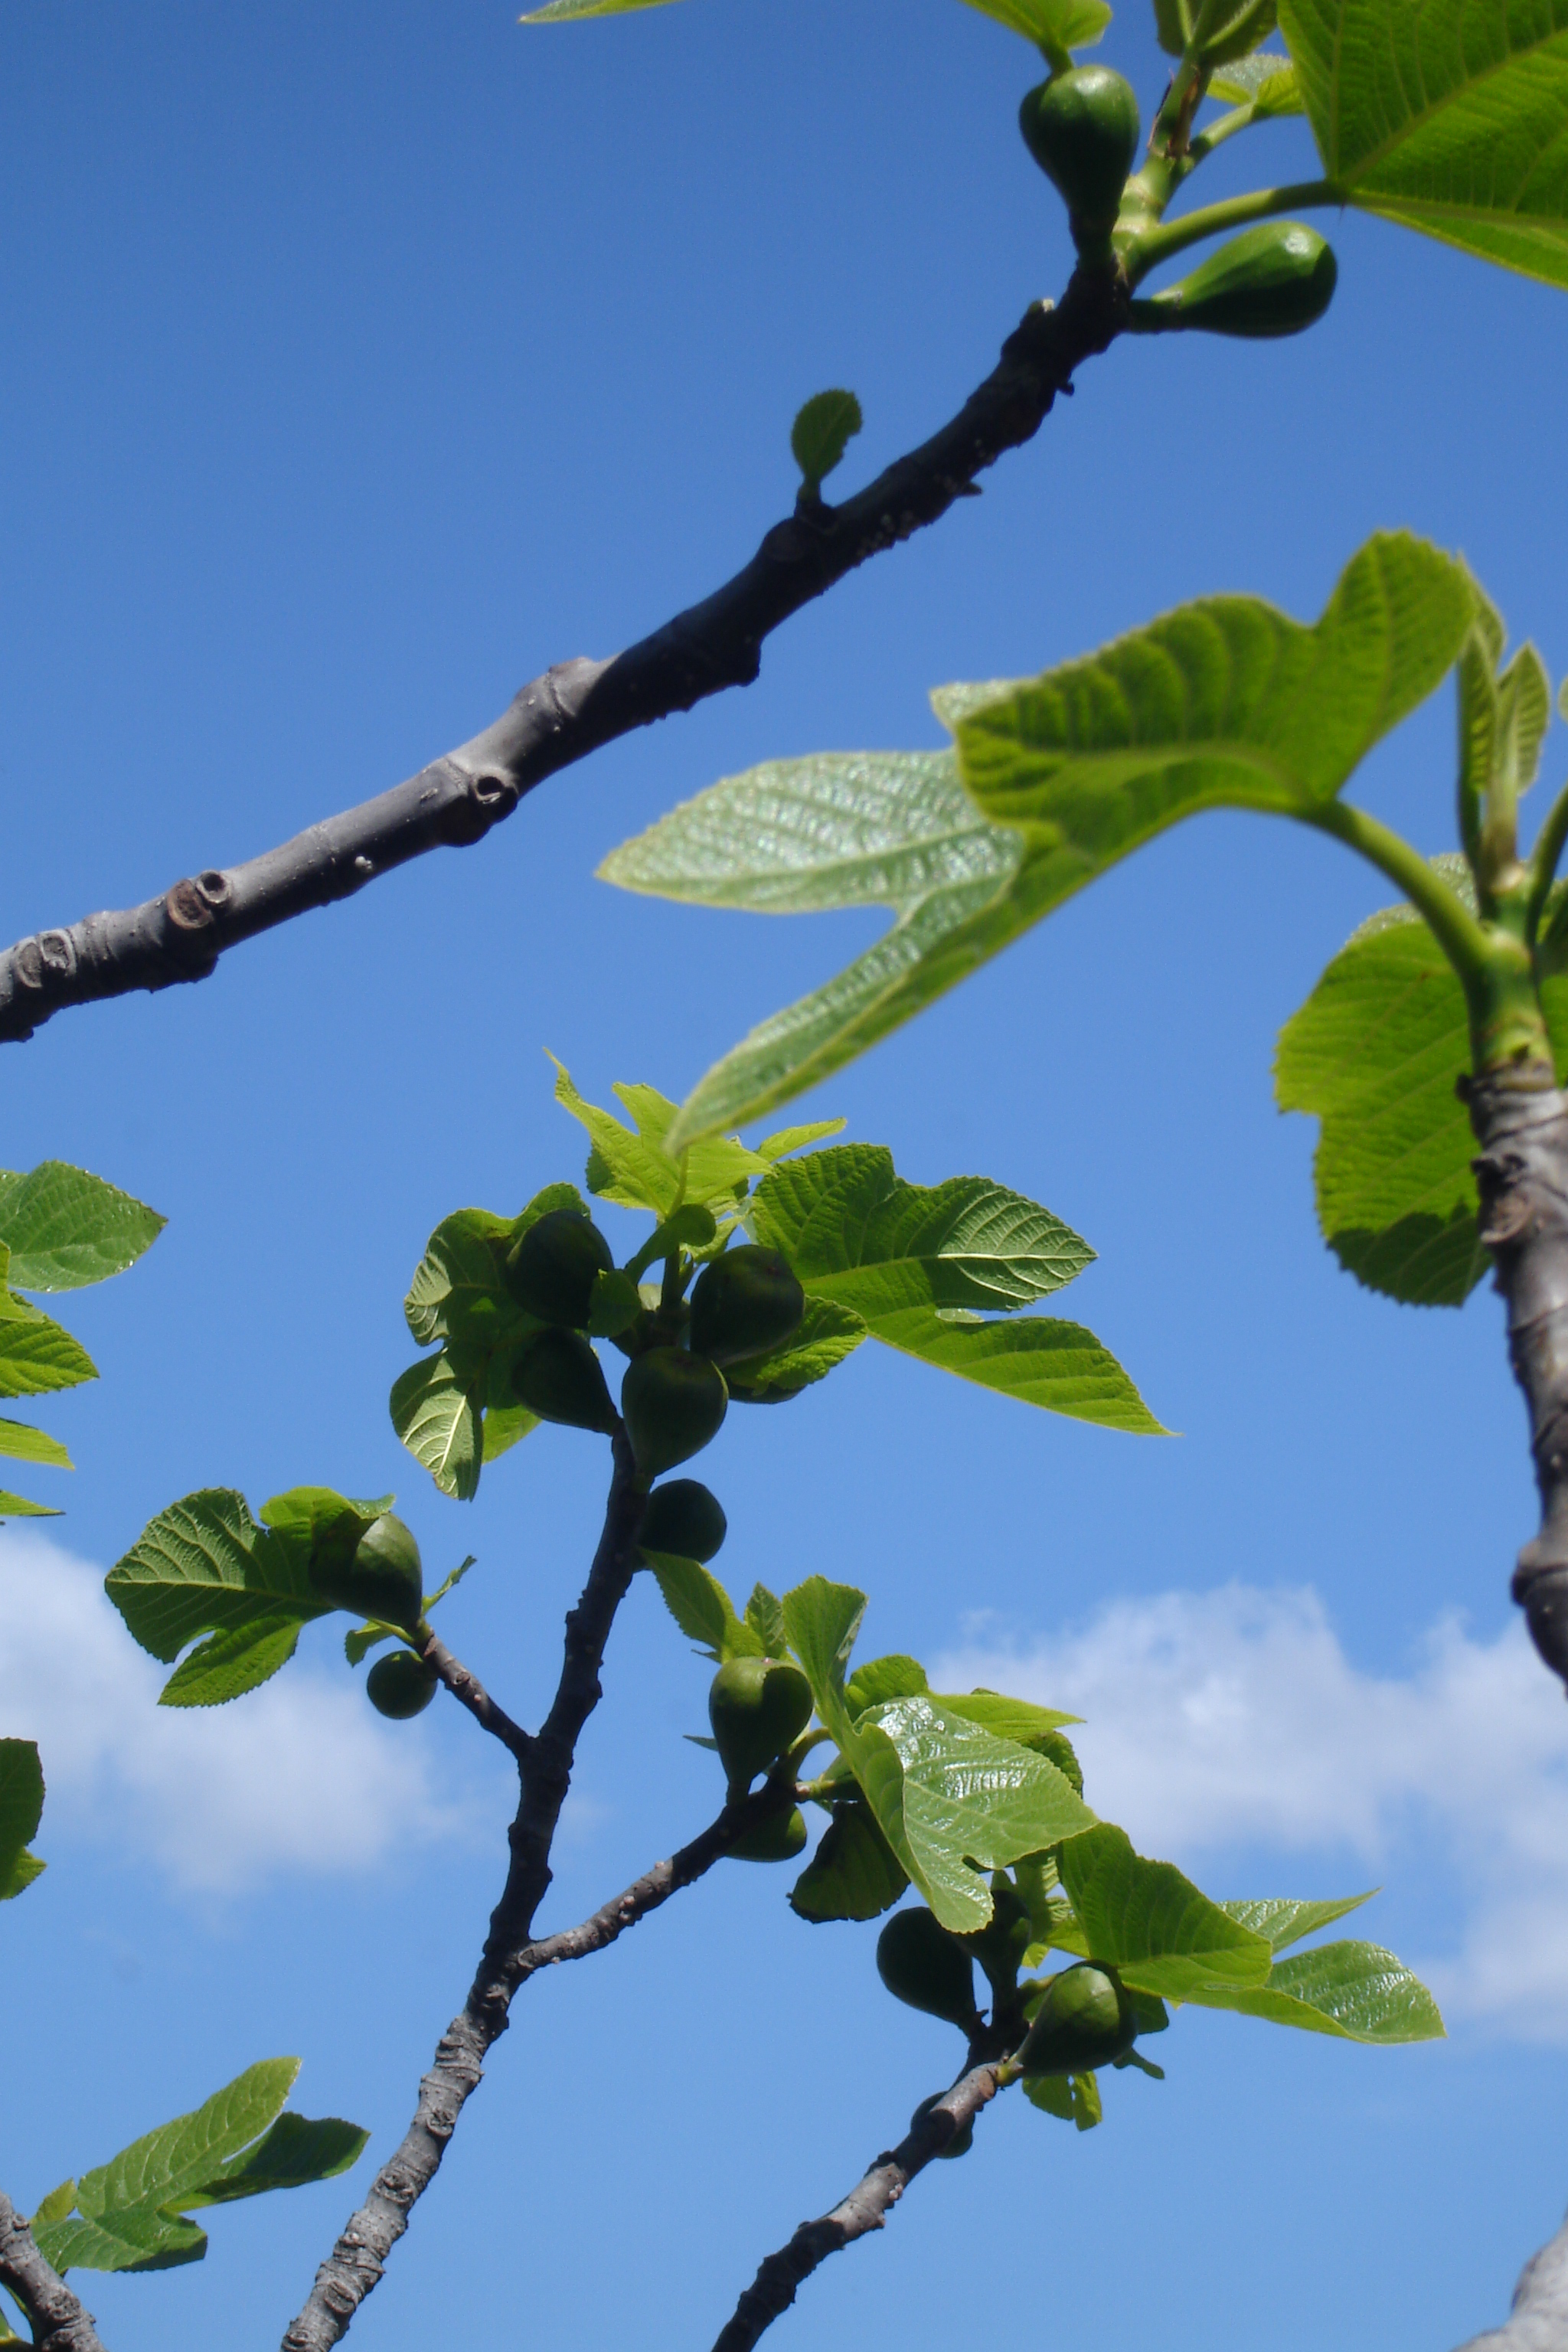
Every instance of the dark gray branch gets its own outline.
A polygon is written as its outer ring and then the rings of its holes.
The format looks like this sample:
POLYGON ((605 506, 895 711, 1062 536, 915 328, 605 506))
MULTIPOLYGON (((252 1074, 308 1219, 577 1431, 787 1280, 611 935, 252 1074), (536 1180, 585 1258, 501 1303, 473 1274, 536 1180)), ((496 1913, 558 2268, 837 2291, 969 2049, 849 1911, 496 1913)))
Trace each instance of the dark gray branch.
POLYGON ((1542 1512, 1540 1531, 1520 1554, 1512 1586, 1542 1657, 1568 1685, 1568 1098, 1531 1071, 1516 1076, 1506 1071, 1470 1080, 1465 1089, 1481 1152, 1475 1164, 1481 1201, 1481 1238, 1495 1257, 1497 1286, 1507 1301, 1510 1360, 1527 1403, 1542 1512))
POLYGON ((1003 2061, 992 2061, 971 2068, 904 2137, 898 2147, 879 2156, 853 2190, 827 2214, 801 2225, 784 2246, 764 2259, 752 2285, 742 2294, 734 2314, 717 2337, 713 2352, 750 2352, 768 2327, 792 2305, 799 2287, 825 2260, 870 2231, 880 2228, 909 2184, 996 2095, 1003 2061))
POLYGON ((37 932, 0 955, 0 1042, 22 1040, 61 1008, 206 977, 227 948, 358 890, 379 875, 439 846, 476 844, 542 781, 614 739, 758 676, 763 642, 777 626, 871 557, 937 520, 1005 451, 1028 442, 1082 361, 1105 350, 1126 323, 1125 296, 1107 275, 1079 270, 1058 308, 1035 304, 1004 346, 999 364, 945 426, 839 507, 806 499, 766 534, 752 562, 716 593, 610 660, 568 660, 522 688, 497 722, 400 785, 239 865, 198 872, 139 907, 37 932))
POLYGON ((426 1625, 418 1654, 434 1670, 444 1685, 489 1733, 502 1744, 521 1766, 534 1748, 530 1737, 492 1698, 479 1679, 426 1625))
POLYGON ((481 2079, 484 2057, 506 2029, 515 1991, 542 1969, 604 1948, 626 1928, 704 1874, 744 1832, 795 1799, 789 1785, 771 1783, 745 1801, 728 1805, 700 1836, 648 1872, 579 1927, 535 1941, 531 1923, 551 1880, 550 1853, 582 1730, 600 1696, 599 1671, 614 1617, 639 1562, 637 1537, 645 1504, 624 1433, 614 1438, 615 1466, 602 1538, 581 1598, 567 1618, 562 1675, 545 1724, 519 1758, 523 1793, 510 1834, 509 1875, 465 2006, 440 2039, 430 2071, 422 2078, 414 2120, 317 2275, 310 2299, 283 2338, 283 2352, 324 2352, 340 2342, 360 2305, 379 2282, 389 2251, 406 2228, 411 2209, 435 2177, 462 2107, 481 2079))
POLYGON ((4 2193, 0 2193, 0 2283, 13 2294, 27 2316, 35 2346, 46 2352, 105 2352, 93 2319, 40 2252, 27 2225, 4 2193))
POLYGON ((1459 2352, 1562 2352, 1568 2340, 1568 2223, 1527 2263, 1516 2287, 1510 2320, 1501 2327, 1471 2339, 1459 2352))

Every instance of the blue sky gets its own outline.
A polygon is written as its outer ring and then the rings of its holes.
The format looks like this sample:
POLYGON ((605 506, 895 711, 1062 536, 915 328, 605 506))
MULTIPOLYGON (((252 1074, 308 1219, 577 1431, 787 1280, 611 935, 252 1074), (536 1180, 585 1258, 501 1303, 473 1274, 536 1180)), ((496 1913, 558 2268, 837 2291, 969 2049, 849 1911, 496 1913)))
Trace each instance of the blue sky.
MULTIPOLYGON (((931 685, 1039 669, 1194 593, 1248 588, 1309 618, 1367 531, 1406 524, 1467 553, 1516 631, 1568 667, 1557 540, 1568 453, 1541 428, 1568 336, 1562 298, 1374 222, 1344 220, 1334 308, 1299 344, 1124 343, 937 530, 864 570, 769 646, 760 683, 622 743, 544 788, 480 850, 440 856, 234 955, 206 985, 66 1015, 7 1057, 6 1165, 71 1158, 153 1202, 170 1227, 135 1272, 68 1307, 104 1378, 43 1415, 76 1456, 53 1536, 0 1538, 4 1727, 37 1732, 51 1780, 44 1881, 5 1918, 11 2014, 1 2181, 22 2206, 264 2055, 300 2053, 300 2105, 395 2134, 467 1976, 498 1881, 506 1779, 455 1708, 383 1727, 322 1629, 288 1677, 218 1717, 172 1718, 95 1586, 153 1512, 198 1485, 396 1489, 431 1563, 479 1555, 445 1630, 518 1714, 539 1711, 597 1523, 598 1449, 544 1432, 453 1506, 396 1447, 384 1396, 411 1355, 400 1300, 429 1227, 461 1202, 510 1210, 581 1163, 581 1135, 551 1103, 548 1046, 595 1098, 631 1077, 679 1096, 745 1027, 833 971, 874 926, 700 914, 620 896, 591 878, 605 850, 715 777, 795 751, 935 743, 931 685)), ((1271 1108, 1273 1036, 1381 887, 1329 845, 1225 816, 1158 843, 805 1106, 891 1148, 911 1179, 978 1170, 1049 1203, 1100 1252, 1063 1304, 1113 1347, 1179 1439, 1133 1440, 1026 1412, 871 1348, 786 1414, 736 1414, 702 1466, 731 1513, 731 1584, 826 1571, 870 1590, 868 1638, 1079 1707, 1091 1800, 1218 1895, 1386 1890, 1364 1920, 1442 1990, 1451 2041, 1385 2054, 1188 2015, 1165 2044, 1166 2084, 1115 2077, 1103 2130, 1080 2139, 1014 2101, 869 2243, 825 2271, 774 2338, 829 2352, 1025 2311, 1092 2352, 1148 2335, 1191 2352, 1264 2325, 1279 2352, 1448 2347, 1491 2320, 1568 2194, 1568 1717, 1524 1651, 1505 1580, 1533 1516, 1523 1424, 1489 1290, 1459 1315, 1400 1311, 1339 1274, 1310 1224, 1310 1124, 1271 1108)), ((849 488, 952 412, 1032 297, 1061 290, 1070 258, 1059 209, 1013 128, 1029 53, 955 0, 696 0, 602 25, 524 33, 493 0, 279 0, 268 9, 56 0, 0 27, 5 279, 4 936, 132 901, 386 786, 475 730, 550 660, 611 651, 726 577, 793 497, 788 423, 810 392, 852 384, 868 420, 840 478, 849 488)), ((605 1958, 533 1986, 356 2341, 401 2352, 448 2336, 708 2343, 762 2253, 842 2192, 953 2063, 950 2033, 881 1995, 868 1928, 805 1928, 784 1906, 784 1874, 731 1864, 605 1958)), ((719 1792, 700 1750, 706 1675, 643 1582, 624 1612, 560 1854, 550 1921, 574 1920, 710 1818, 719 1792)), ((85 2282, 115 2350, 277 2340, 350 2203, 342 2182, 217 2214, 207 2263, 165 2278, 85 2282)), ((1373 757, 1357 791, 1429 850, 1449 846, 1452 707, 1446 690, 1373 757)), ((1280 124, 1226 152, 1215 190, 1310 169, 1305 130, 1280 124)), ((1128 8, 1102 50, 1155 104, 1163 69, 1141 8, 1128 8)))

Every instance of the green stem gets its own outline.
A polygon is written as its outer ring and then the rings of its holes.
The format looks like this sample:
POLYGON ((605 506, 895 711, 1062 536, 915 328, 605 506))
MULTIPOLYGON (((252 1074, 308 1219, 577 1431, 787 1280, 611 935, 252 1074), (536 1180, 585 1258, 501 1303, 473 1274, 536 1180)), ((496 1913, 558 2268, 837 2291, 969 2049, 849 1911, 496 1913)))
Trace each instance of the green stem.
POLYGON ((1426 920, 1467 989, 1484 981, 1496 960, 1492 945, 1480 922, 1408 842, 1362 809, 1336 798, 1301 818, 1353 848, 1393 881, 1426 920))
POLYGON ((1543 823, 1528 864, 1531 881, 1525 913, 1525 936, 1532 944, 1537 936, 1545 903, 1568 836, 1568 786, 1563 787, 1543 823))
POLYGON ((1123 256, 1129 281, 1135 285, 1152 269, 1194 243, 1217 234, 1279 215, 1312 207, 1343 205, 1344 191, 1334 182, 1321 179, 1269 189, 1254 191, 1202 208, 1142 234, 1129 245, 1123 256))

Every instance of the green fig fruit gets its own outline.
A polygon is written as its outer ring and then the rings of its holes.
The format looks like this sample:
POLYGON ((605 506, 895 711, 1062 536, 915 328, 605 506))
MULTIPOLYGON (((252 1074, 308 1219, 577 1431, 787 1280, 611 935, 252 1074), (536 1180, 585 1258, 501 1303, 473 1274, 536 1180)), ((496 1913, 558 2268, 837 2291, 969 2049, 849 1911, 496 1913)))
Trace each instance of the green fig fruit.
POLYGON ((967 2033, 973 2030, 978 2014, 973 1996, 973 1963, 968 1950, 939 1924, 933 1913, 922 1906, 896 1911, 880 1932, 877 1948, 877 1967, 885 1986, 897 1998, 913 2007, 948 2021, 967 2033))
POLYGON ((806 1844, 807 1832, 803 1813, 797 1808, 773 1815, 731 1844, 728 1851, 731 1858, 760 1863, 785 1862, 796 1858, 806 1844))
POLYGON ((670 1346, 649 1349, 632 1360, 622 1381, 622 1410, 640 1475, 652 1479, 702 1449, 717 1433, 727 1412, 728 1391, 722 1375, 707 1357, 670 1346))
POLYGON ((331 1602, 355 1614, 412 1629, 422 1614, 423 1581, 420 1551, 410 1529, 391 1513, 382 1515, 367 1528, 349 1559, 312 1563, 311 1580, 318 1592, 331 1602))
POLYGON ((656 1488, 648 1497, 638 1540, 645 1549, 708 1564, 722 1548, 727 1531, 727 1518, 716 1497, 707 1486, 695 1479, 678 1479, 656 1488))
POLYGON ((750 1244, 729 1249, 704 1267, 691 1293, 690 1346, 721 1366, 768 1352, 786 1340, 799 1327, 806 1306, 804 1290, 784 1258, 774 1249, 750 1244))
POLYGON ((1121 75, 1104 66, 1085 66, 1055 74, 1026 95, 1020 109, 1020 127, 1031 154, 1062 196, 1068 207, 1071 234, 1080 252, 1106 255, 1125 184, 1139 147, 1141 126, 1136 97, 1121 75))
POLYGON ((395 1719, 408 1719, 421 1713, 433 1698, 439 1680, 434 1670, 408 1649, 399 1649, 374 1663, 367 1676, 366 1691, 372 1704, 383 1716, 395 1719))
POLYGON ((1162 324, 1251 339, 1278 338, 1300 332, 1315 323, 1330 306, 1337 280, 1337 264, 1331 248, 1313 229, 1300 223, 1266 221, 1225 244, 1185 279, 1152 297, 1145 309, 1162 324))
POLYGON ((1026 2075, 1068 2075, 1112 2063, 1131 2049, 1137 2033, 1137 2017, 1128 1996, 1112 1972, 1091 1962, 1080 1960, 1049 1979, 1018 2057, 1026 2075))
POLYGON ((504 1276, 509 1292, 519 1306, 546 1323, 582 1330, 588 1322, 591 1296, 598 1274, 614 1270, 614 1257, 608 1243, 588 1217, 568 1208, 547 1213, 529 1226, 509 1252, 504 1262, 504 1276))
POLYGON ((963 1940, 981 1967, 994 1993, 1002 2000, 1014 1990, 1024 1956, 1034 1938, 1032 1917, 1025 1901, 1011 1882, 999 1876, 992 1883, 993 1916, 985 1927, 963 1936, 963 1940))
POLYGON ((540 1333, 517 1362, 512 1374, 514 1391, 521 1402, 542 1419, 605 1433, 612 1433, 617 1423, 615 1410, 597 1355, 589 1341, 575 1331, 553 1328, 540 1333))
MULTIPOLYGON (((970 2117, 961 2125, 939 2153, 940 2158, 946 2159, 956 2158, 969 2152, 973 2141, 973 2118, 970 2117)), ((910 2132, 916 2131, 946 2094, 933 2094, 920 2104, 910 2118, 910 2132)))
POLYGON ((804 1674, 795 1664, 756 1656, 742 1656, 726 1661, 717 1671, 710 1689, 709 1712, 713 1735, 732 1793, 745 1790, 756 1775, 768 1769, 807 1726, 814 1707, 810 1686, 804 1674))

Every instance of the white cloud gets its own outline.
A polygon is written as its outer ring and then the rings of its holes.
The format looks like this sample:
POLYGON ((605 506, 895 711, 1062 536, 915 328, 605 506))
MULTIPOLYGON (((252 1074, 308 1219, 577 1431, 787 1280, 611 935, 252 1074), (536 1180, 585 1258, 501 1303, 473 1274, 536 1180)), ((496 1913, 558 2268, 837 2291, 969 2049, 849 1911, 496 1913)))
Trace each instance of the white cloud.
POLYGON ((1426 1882, 1458 1927, 1458 1956, 1423 1965, 1448 2011, 1531 2037, 1568 2041, 1568 1706, 1516 1623, 1490 1643, 1473 1641, 1452 1618, 1432 1627, 1408 1675, 1368 1675, 1350 1661, 1311 1591, 1268 1591, 1235 1585, 1206 1593, 1178 1592, 1108 1605, 1085 1624, 1019 1647, 986 1641, 982 1627, 932 1672, 938 1688, 984 1684, 1080 1713, 1087 1721, 1075 1734, 1095 1809, 1127 1827, 1141 1850, 1194 1865, 1210 1851, 1242 1845, 1352 1860, 1372 1876, 1398 1861, 1426 1882))
POLYGON ((38 1741, 48 1792, 40 1851, 49 1853, 48 1826, 94 1836, 157 1864, 180 1889, 195 1894, 229 1894, 282 1871, 333 1872, 374 1866, 397 1843, 461 1832, 468 1820, 437 1794, 431 1741, 423 1724, 385 1725, 367 1706, 362 1691, 299 1664, 242 1701, 213 1709, 161 1709, 155 1701, 167 1672, 135 1646, 103 1591, 101 1573, 37 1533, 0 1533, 0 1732, 38 1741))

